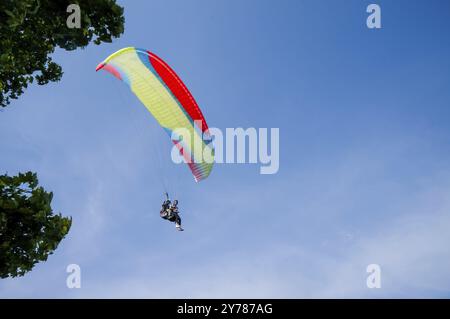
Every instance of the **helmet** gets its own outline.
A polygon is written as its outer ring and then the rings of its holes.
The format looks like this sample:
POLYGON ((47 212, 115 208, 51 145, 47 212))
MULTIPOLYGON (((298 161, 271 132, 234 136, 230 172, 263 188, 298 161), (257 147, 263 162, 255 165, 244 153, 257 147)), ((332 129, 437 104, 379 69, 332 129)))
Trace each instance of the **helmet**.
POLYGON ((178 200, 174 200, 173 203, 174 207, 175 206, 178 204, 178 200))

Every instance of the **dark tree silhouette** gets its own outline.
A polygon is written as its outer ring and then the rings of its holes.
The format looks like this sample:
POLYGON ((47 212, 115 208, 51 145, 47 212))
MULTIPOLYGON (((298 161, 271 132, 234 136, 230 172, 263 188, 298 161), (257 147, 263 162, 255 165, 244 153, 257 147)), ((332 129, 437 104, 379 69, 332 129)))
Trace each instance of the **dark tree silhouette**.
POLYGON ((117 5, 115 0, 15 0, 1 0, 0 5, 0 106, 4 107, 8 105, 11 99, 17 99, 34 79, 40 85, 60 80, 63 73, 61 67, 53 61, 49 55, 58 47, 67 50, 86 47, 92 40, 96 45, 105 42, 111 42, 113 37, 119 37, 124 30, 123 8, 117 5), (81 23, 80 28, 68 28, 67 20, 71 13, 67 11, 69 4, 78 4, 80 8, 81 23))
POLYGON ((54 214, 51 207, 53 194, 46 191, 38 185, 38 180, 36 174, 29 172, 24 174, 20 173, 16 176, 0 175, 0 278, 22 276, 29 271, 40 261, 45 261, 48 257, 57 247, 60 242, 70 230, 72 219, 58 214, 54 214))

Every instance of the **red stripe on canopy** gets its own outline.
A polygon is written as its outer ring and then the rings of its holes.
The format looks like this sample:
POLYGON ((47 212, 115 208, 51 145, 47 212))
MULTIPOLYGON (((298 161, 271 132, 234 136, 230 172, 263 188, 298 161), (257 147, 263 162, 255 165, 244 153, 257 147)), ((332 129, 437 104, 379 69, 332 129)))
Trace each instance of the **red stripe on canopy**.
POLYGON ((204 117, 194 98, 185 85, 175 72, 160 58, 151 52, 147 51, 149 58, 150 62, 155 70, 170 90, 178 100, 185 110, 189 115, 193 121, 201 121, 202 125, 202 132, 208 129, 208 127, 204 117))

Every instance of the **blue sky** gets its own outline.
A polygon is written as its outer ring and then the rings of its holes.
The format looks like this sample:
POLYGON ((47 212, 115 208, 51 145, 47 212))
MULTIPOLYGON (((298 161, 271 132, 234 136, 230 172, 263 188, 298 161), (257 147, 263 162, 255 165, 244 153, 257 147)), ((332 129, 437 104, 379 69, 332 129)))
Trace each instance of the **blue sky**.
POLYGON ((73 228, 47 262, 41 263, 25 277, 0 281, 0 297, 59 297, 64 298, 119 297, 166 298, 237 297, 284 298, 337 297, 375 298, 384 297, 450 297, 450 150, 449 101, 450 68, 449 1, 377 1, 382 10, 382 30, 369 30, 365 25, 367 1, 161 1, 122 1, 126 19, 124 36, 111 43, 70 52, 56 51, 53 58, 65 69, 62 81, 41 87, 32 85, 21 98, 0 113, 1 172, 37 171, 43 185, 54 192, 54 210, 73 217, 73 228), (174 68, 193 93, 211 127, 280 128, 280 171, 274 175, 259 175, 259 165, 217 164, 208 179, 196 185, 186 167, 157 166, 154 154, 157 146, 169 152, 170 141, 127 87, 106 73, 95 73, 95 66, 112 52, 131 45, 155 52, 174 68), (179 201, 186 232, 180 233, 157 215, 162 198, 161 173, 166 174, 179 201), (82 289, 67 289, 65 267, 74 262, 82 267, 82 289), (366 288, 366 266, 373 263, 381 265, 382 289, 366 288))

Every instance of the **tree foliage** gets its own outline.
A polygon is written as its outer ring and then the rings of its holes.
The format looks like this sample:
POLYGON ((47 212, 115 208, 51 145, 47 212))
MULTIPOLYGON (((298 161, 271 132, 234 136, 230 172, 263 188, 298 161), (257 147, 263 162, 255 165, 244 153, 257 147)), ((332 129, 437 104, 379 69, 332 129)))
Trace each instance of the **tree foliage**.
POLYGON ((40 261, 45 261, 48 257, 57 247, 60 242, 70 230, 72 219, 58 214, 54 214, 51 207, 53 193, 45 191, 43 187, 39 186, 37 177, 35 173, 28 172, 24 174, 20 173, 16 176, 0 175, 0 278, 22 276, 29 271, 40 261))
POLYGON ((119 37, 124 30, 123 8, 117 5, 115 0, 15 0, 0 0, 0 106, 4 107, 8 105, 11 99, 17 99, 34 79, 40 85, 60 80, 63 74, 61 66, 54 62, 49 55, 58 47, 67 50, 86 47, 92 40, 96 45, 105 42, 111 42, 113 37, 119 37), (80 8, 81 28, 68 28, 67 20, 71 13, 67 11, 69 4, 78 4, 80 8))

